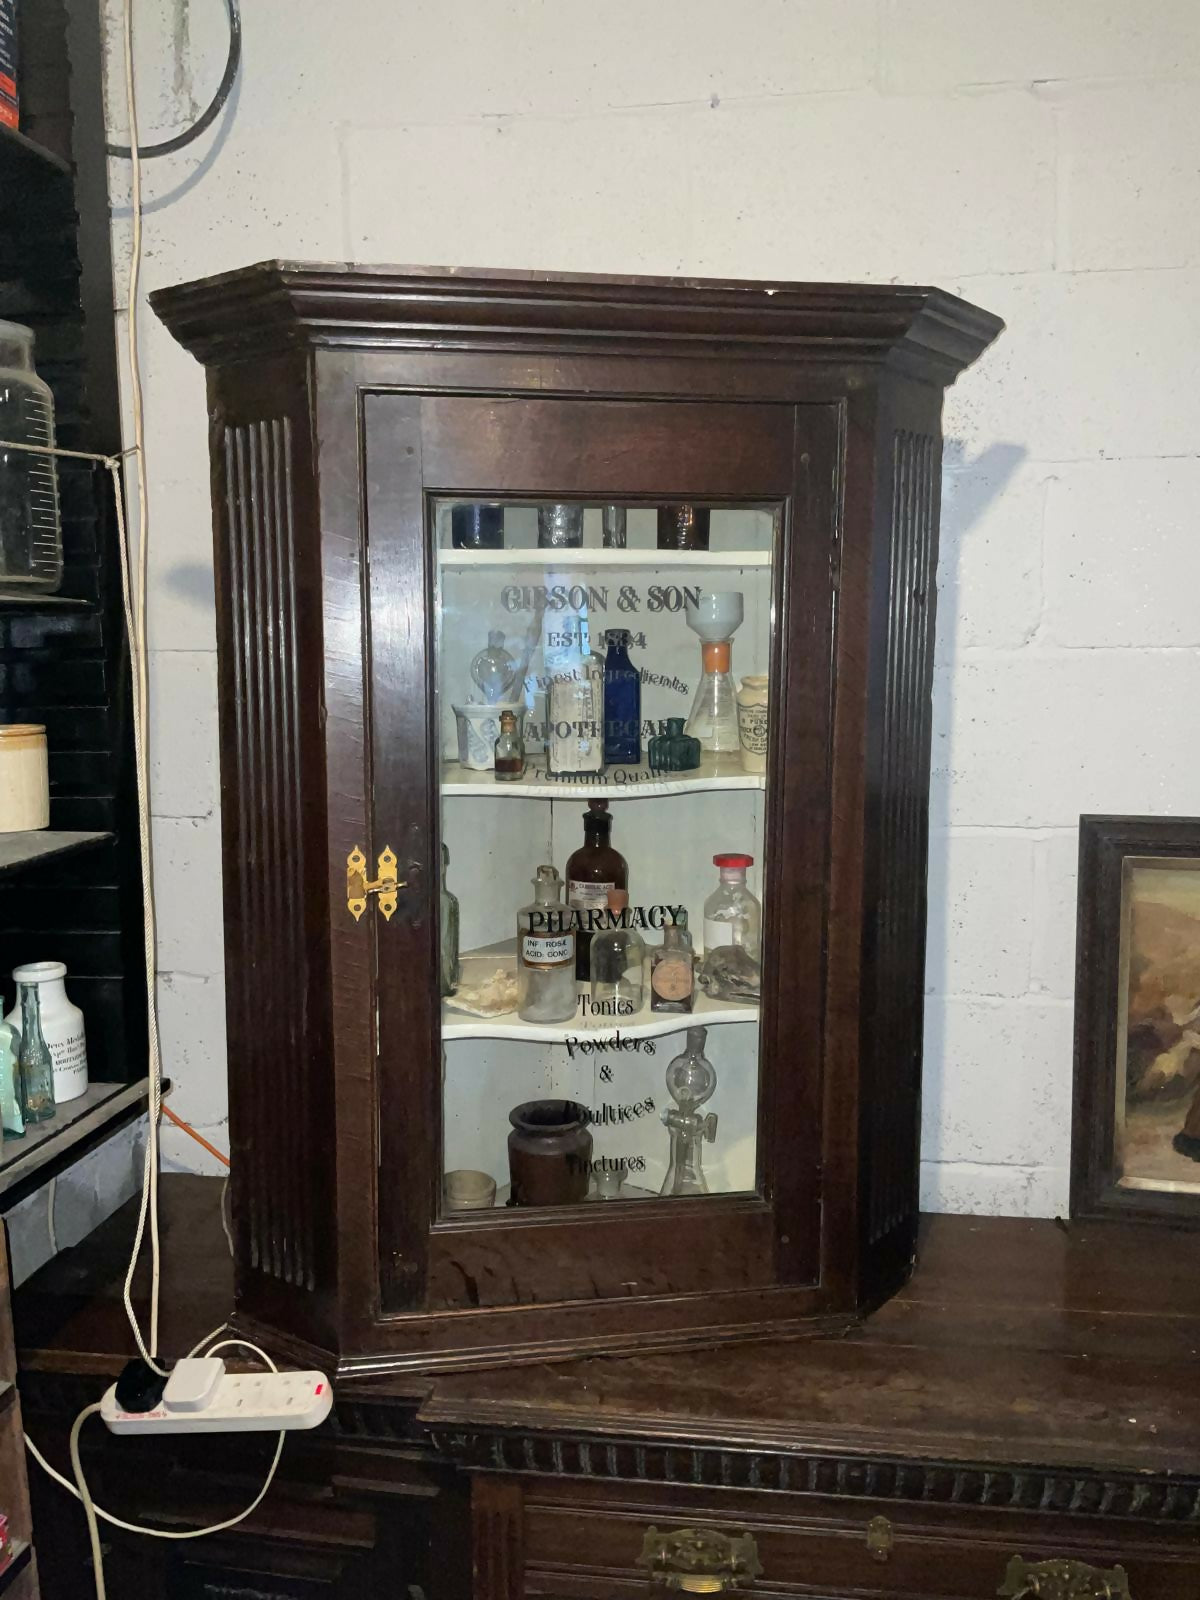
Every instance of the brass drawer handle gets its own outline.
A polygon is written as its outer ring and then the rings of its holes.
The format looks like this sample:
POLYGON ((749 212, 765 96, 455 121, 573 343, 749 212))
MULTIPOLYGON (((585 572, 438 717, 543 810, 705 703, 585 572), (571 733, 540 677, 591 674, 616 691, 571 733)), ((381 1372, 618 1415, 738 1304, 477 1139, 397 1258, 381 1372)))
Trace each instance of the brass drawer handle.
POLYGON ((996 1593, 1004 1600, 1020 1600, 1026 1596, 1044 1600, 1131 1600, 1126 1571, 1118 1565, 1106 1570, 1070 1559, 1051 1559, 1039 1562, 1028 1562, 1015 1554, 1009 1561, 1004 1581, 996 1593))
POLYGON ((653 1525, 646 1532, 637 1565, 647 1568, 651 1582, 662 1587, 694 1594, 711 1594, 750 1586, 762 1570, 752 1535, 730 1536, 716 1530, 684 1528, 659 1533, 653 1525))

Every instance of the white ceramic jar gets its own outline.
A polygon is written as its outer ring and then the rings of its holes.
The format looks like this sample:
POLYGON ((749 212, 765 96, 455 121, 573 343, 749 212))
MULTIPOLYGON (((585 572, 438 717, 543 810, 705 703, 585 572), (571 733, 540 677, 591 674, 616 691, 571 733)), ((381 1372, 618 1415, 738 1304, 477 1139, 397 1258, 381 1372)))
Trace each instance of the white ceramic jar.
MULTIPOLYGON (((12 974, 16 984, 32 983, 38 986, 42 1032, 52 1057, 56 1107, 84 1095, 88 1086, 88 1075, 83 1012, 68 999, 65 987, 66 967, 62 962, 45 961, 18 966, 12 974)), ((20 1032, 20 1011, 19 1002, 3 1019, 20 1032)))
POLYGON ((742 768, 748 772, 761 773, 766 771, 769 721, 768 700, 768 679, 766 675, 749 675, 743 678, 736 697, 739 740, 742 768))
POLYGON ((31 724, 0 724, 0 833, 46 829, 49 824, 49 796, 46 734, 44 726, 31 724))

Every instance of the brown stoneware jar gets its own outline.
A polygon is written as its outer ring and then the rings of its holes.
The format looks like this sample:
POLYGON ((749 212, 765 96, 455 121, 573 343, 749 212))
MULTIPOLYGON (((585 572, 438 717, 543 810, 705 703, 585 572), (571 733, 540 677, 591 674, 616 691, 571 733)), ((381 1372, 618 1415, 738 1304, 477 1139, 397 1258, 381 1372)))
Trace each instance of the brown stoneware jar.
POLYGON ((586 1125, 586 1108, 570 1100, 546 1099, 523 1103, 510 1112, 511 1131, 508 1140, 511 1192, 510 1204, 517 1206, 554 1206, 584 1201, 588 1191, 593 1139, 586 1125))

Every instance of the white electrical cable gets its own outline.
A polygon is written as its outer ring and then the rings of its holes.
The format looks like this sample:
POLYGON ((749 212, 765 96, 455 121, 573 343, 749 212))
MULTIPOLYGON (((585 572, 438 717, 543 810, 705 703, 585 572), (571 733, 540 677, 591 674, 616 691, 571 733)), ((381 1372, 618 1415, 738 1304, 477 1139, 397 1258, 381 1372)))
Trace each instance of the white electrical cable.
MULTIPOLYGON (((71 1437, 71 1459, 75 1480, 74 1485, 50 1464, 27 1434, 23 1438, 28 1451, 48 1475, 82 1502, 87 1518, 92 1547, 97 1600, 106 1600, 96 1518, 122 1530, 168 1540, 188 1540, 227 1530, 246 1519, 260 1504, 270 1488, 282 1454, 285 1432, 279 1431, 275 1452, 262 1488, 246 1508, 232 1517, 201 1529, 162 1530, 128 1522, 106 1511, 92 1500, 82 1469, 78 1446, 79 1432, 88 1417, 102 1408, 98 1403, 85 1408, 74 1421, 71 1437)), ((272 1372, 278 1372, 276 1365, 262 1349, 246 1340, 231 1336, 210 1346, 205 1354, 234 1345, 250 1350, 264 1361, 272 1372)), ((188 1353, 193 1356, 213 1337, 209 1333, 188 1353)))
POLYGON ((129 552, 122 496, 116 501, 123 591, 130 651, 135 671, 133 725, 143 891, 149 1070, 148 1138, 138 1221, 122 1298, 142 1358, 157 1371, 160 1281, 160 1250, 158 1208, 159 1137, 162 1073, 157 1014, 156 973, 156 928, 153 887, 147 746, 149 701, 146 611, 149 529, 143 402, 137 324, 142 245, 141 169, 134 72, 132 0, 123 0, 123 36, 126 103, 130 147, 132 232, 126 310, 133 440, 132 453, 137 479, 138 531, 138 565, 135 579, 129 552), (145 1345, 132 1302, 132 1286, 148 1216, 150 1225, 151 1269, 149 1345, 145 1345))

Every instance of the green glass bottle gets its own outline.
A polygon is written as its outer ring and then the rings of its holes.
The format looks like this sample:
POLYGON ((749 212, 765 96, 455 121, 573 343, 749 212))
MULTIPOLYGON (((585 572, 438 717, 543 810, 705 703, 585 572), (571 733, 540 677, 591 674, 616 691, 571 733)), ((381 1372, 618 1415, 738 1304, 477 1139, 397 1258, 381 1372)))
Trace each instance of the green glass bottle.
POLYGON ((23 1116, 26 1124, 41 1122, 52 1118, 56 1110, 53 1077, 53 1059, 42 1033, 40 1015, 40 1001, 37 983, 24 983, 19 986, 21 1010, 21 1036, 19 1058, 23 1116))
POLYGON ((689 771, 699 767, 701 762, 701 746, 699 740, 684 733, 684 718, 667 718, 664 732, 651 738, 648 744, 648 761, 652 770, 671 772, 689 771))
POLYGON ((0 1022, 0 1124, 5 1138, 24 1136, 25 1124, 22 1106, 23 1098, 18 1056, 20 1038, 15 1028, 7 1022, 0 1022))

